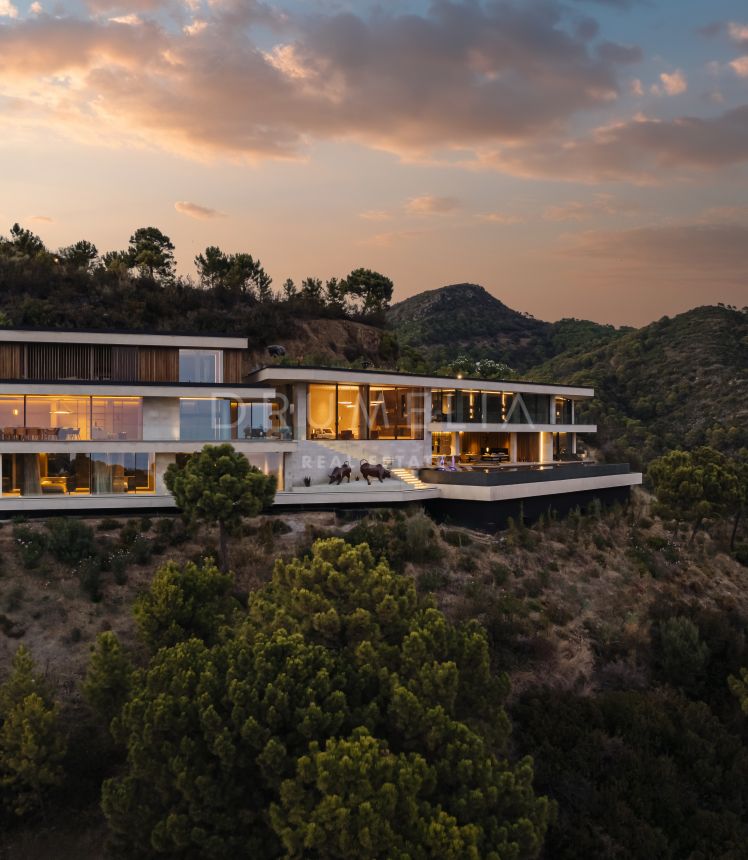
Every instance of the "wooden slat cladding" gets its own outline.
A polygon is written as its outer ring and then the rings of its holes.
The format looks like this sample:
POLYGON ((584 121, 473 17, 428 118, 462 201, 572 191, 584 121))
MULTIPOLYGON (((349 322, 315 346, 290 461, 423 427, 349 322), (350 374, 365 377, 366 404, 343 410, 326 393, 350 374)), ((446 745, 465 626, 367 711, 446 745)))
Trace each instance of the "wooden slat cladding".
POLYGON ((244 351, 239 349, 227 349, 223 351, 223 382, 233 384, 241 383, 243 379, 243 365, 244 351))
POLYGON ((144 382, 179 382, 179 349, 172 347, 138 347, 138 380, 144 382))
POLYGON ((138 348, 126 346, 112 346, 111 373, 111 380, 116 381, 131 382, 138 381, 138 348))
POLYGON ((23 377, 23 345, 16 343, 9 343, 5 344, 0 344, 0 379, 7 380, 19 379, 23 377))
POLYGON ((71 344, 30 344, 25 345, 25 378, 32 380, 107 380, 111 378, 111 367, 112 347, 107 345, 71 344))

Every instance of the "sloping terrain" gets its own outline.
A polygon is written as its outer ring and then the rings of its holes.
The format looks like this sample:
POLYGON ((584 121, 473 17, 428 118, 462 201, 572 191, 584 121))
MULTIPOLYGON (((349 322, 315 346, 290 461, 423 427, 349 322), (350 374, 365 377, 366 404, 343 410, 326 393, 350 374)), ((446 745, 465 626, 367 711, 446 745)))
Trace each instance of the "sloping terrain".
POLYGON ((506 363, 515 370, 522 371, 580 342, 586 345, 614 336, 617 331, 611 326, 604 326, 593 322, 568 319, 553 323, 544 322, 510 308, 477 284, 457 284, 421 293, 396 304, 389 310, 387 319, 403 348, 417 351, 431 364, 437 366, 463 353, 475 358, 489 358, 506 363))
POLYGON ((529 371, 533 379, 594 386, 597 394, 590 408, 591 418, 599 424, 597 442, 609 457, 626 459, 639 466, 670 448, 708 443, 723 450, 733 451, 748 445, 748 313, 716 305, 697 308, 671 318, 667 317, 590 349, 582 346, 559 354, 529 371))

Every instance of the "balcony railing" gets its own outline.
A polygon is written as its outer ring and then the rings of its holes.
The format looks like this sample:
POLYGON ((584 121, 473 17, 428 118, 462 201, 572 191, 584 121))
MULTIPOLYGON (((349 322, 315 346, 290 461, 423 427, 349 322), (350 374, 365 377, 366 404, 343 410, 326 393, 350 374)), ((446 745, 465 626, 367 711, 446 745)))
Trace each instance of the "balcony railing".
POLYGON ((477 468, 470 471, 455 471, 426 468, 419 470, 419 477, 424 483, 442 485, 482 486, 495 486, 598 477, 628 474, 630 470, 629 464, 597 464, 589 462, 572 462, 558 463, 535 466, 516 464, 490 469, 477 468))

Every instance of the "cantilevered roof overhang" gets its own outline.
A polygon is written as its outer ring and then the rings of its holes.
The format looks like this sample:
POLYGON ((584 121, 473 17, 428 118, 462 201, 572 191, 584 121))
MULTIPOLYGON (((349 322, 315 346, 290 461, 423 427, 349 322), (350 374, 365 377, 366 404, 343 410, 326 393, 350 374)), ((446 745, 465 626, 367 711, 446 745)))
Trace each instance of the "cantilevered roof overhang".
POLYGON ((179 332, 143 332, 133 331, 87 330, 0 328, 0 343, 46 343, 76 345, 86 344, 120 346, 163 346, 181 348, 206 349, 248 349, 248 338, 215 334, 194 334, 179 332))
POLYGON ((307 367, 265 366, 250 373, 247 379, 252 382, 278 385, 295 382, 381 385, 385 386, 396 385, 440 389, 453 389, 495 392, 514 392, 532 394, 546 394, 576 398, 590 398, 594 396, 594 388, 540 383, 528 381, 500 381, 477 379, 440 377, 387 371, 307 367))

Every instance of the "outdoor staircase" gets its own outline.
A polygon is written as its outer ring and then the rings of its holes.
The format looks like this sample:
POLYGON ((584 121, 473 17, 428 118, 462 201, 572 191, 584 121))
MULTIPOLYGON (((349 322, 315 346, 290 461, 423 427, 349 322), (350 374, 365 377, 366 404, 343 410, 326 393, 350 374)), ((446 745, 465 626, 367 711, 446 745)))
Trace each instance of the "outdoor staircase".
POLYGON ((416 471, 412 469, 388 466, 387 461, 382 459, 381 453, 368 453, 365 446, 359 447, 355 454, 351 453, 350 446, 343 440, 326 440, 320 441, 315 440, 318 450, 327 451, 332 461, 339 463, 348 462, 354 473, 358 472, 360 460, 366 459, 373 464, 381 462, 388 468, 393 479, 400 481, 410 490, 430 490, 435 489, 419 480, 416 471))
POLYGON ((392 476, 397 478, 407 484, 412 490, 424 490, 431 489, 433 488, 421 481, 413 470, 402 468, 392 468, 391 471, 392 476))

